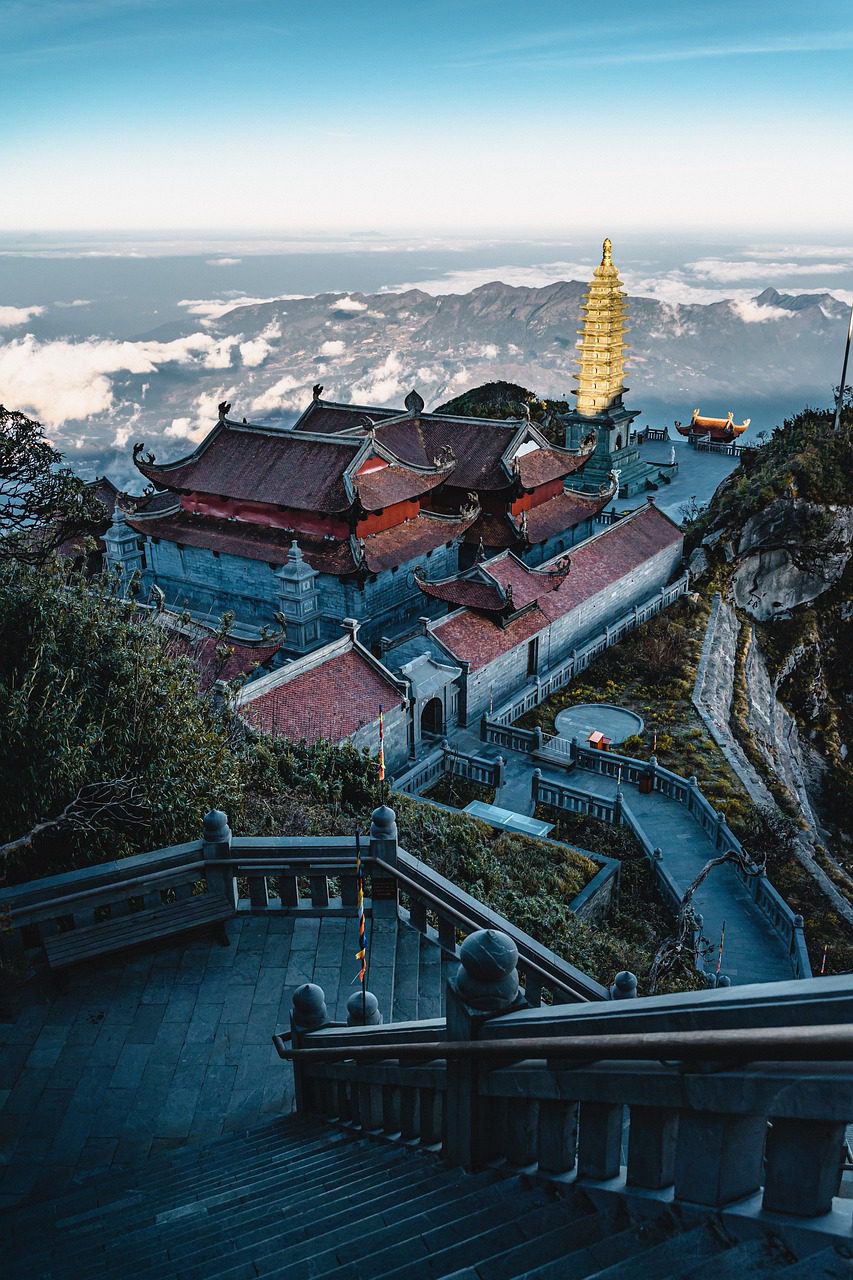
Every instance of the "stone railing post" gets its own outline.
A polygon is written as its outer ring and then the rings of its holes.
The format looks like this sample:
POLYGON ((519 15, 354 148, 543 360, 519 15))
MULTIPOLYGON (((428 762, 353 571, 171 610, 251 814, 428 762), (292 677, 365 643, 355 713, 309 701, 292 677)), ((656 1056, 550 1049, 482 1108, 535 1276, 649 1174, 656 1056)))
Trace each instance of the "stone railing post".
POLYGON ((628 971, 621 971, 616 975, 613 985, 609 988, 611 1000, 620 1000, 630 998, 637 998, 638 981, 636 976, 628 971))
MULTIPOLYGON (((301 1048, 303 1036, 307 1033, 321 1029, 329 1021, 323 988, 313 983, 304 983, 293 992, 290 1022, 291 1026, 291 1043, 295 1049, 301 1048)), ((310 1109, 312 1100, 310 1085, 305 1076, 306 1070, 299 1059, 294 1059, 293 1066, 295 1102, 297 1111, 310 1109)))
POLYGON ((497 791, 503 785, 506 762, 505 758, 500 754, 495 761, 495 780, 494 784, 497 791))
POLYGON ((613 813, 613 825, 619 826, 622 822, 622 817, 623 795, 621 788, 617 787, 615 797, 613 813))
POLYGON ((807 1218, 820 1216, 831 1211, 833 1197, 838 1194, 842 1170, 842 1152, 846 1127, 844 1123, 806 1118, 802 1119, 771 1117, 771 1125, 767 1137, 763 1206, 765 1210, 807 1218))
MULTIPOLYGON (((225 812, 218 810, 211 810, 203 818, 203 841, 202 850, 205 861, 212 861, 230 858, 232 833, 225 812)), ((237 880, 231 868, 212 869, 206 873, 209 885, 217 878, 225 897, 236 912, 237 904, 237 880)))
MULTIPOLYGON (((372 813, 370 832, 370 856, 381 860, 389 866, 397 867, 398 835, 395 812, 389 807, 383 804, 372 813)), ((396 878, 387 872, 374 869, 371 874, 373 916, 396 916, 398 907, 398 890, 396 878)))
POLYGON ((534 808, 539 801, 539 787, 542 777, 542 773, 541 769, 535 768, 532 773, 531 782, 531 796, 534 808))
POLYGON ((379 1009, 377 997, 372 993, 368 991, 363 992, 359 990, 350 995, 346 1003, 348 1026, 369 1026, 382 1025, 383 1017, 379 1009))
POLYGON ((543 732, 540 726, 537 725, 534 729, 534 733, 535 737, 534 742, 534 751, 541 751, 543 748, 543 732))
POLYGON ((657 767, 658 763, 656 755, 652 755, 649 760, 647 768, 648 776, 650 780, 649 787, 650 792, 656 791, 657 773, 657 767))
MULTIPOLYGON (((479 1039, 484 1022, 519 1007, 521 1001, 517 968, 518 952, 512 940, 499 930, 478 930, 466 938, 459 951, 460 967, 447 985, 446 1034, 449 1041, 469 1041, 479 1039)), ((479 1083, 481 1069, 473 1059, 460 1058, 447 1061, 446 1130, 446 1157, 450 1164, 467 1168, 480 1168, 496 1155, 506 1155, 507 1136, 502 1131, 500 1102, 480 1096, 479 1083)), ((531 1124, 520 1121, 520 1112, 526 1109, 523 1102, 511 1104, 519 1109, 509 1126, 518 1140, 513 1146, 523 1146, 531 1124)))

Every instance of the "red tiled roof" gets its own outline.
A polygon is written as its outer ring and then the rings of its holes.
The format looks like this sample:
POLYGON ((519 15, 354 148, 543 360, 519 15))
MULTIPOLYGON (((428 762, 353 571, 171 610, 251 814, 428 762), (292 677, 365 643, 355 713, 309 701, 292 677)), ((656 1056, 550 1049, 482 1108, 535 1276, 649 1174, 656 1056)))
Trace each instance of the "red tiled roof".
POLYGON ((521 539, 506 513, 496 513, 482 511, 465 534, 465 543, 476 544, 482 539, 485 548, 506 548, 517 544, 521 539))
MULTIPOLYGON (((604 530, 601 534, 578 546, 570 555, 571 569, 558 587, 539 595, 535 608, 503 628, 485 616, 466 610, 439 623, 434 629, 436 636, 459 659, 470 662, 472 670, 477 670, 529 638, 546 625, 619 580, 648 559, 682 540, 683 532, 655 507, 650 505, 604 530)), ((493 571, 498 577, 500 561, 493 571)))
POLYGON ((456 578, 448 581, 432 583, 418 579, 418 586, 426 595, 454 605, 494 612, 499 612, 505 609, 507 603, 505 597, 495 584, 490 584, 476 579, 456 578))
POLYGON ((514 611, 523 608, 551 588, 550 580, 545 576, 530 569, 510 555, 505 555, 488 562, 483 566, 486 572, 498 582, 504 591, 511 587, 512 604, 514 611))
POLYGON ((585 497, 575 492, 565 492, 527 511, 527 540, 532 544, 543 542, 565 530, 571 529, 586 520, 598 514, 611 501, 612 493, 608 493, 602 497, 585 497))
POLYGON ((359 438, 314 439, 296 433, 228 423, 217 426, 193 454, 179 462, 163 465, 137 461, 137 468, 160 487, 190 491, 330 513, 348 510, 352 503, 344 482, 344 472, 364 442, 359 438))
POLYGON ((315 741, 322 738, 337 742, 346 739, 362 727, 377 720, 379 705, 400 700, 400 691, 385 678, 357 650, 351 649, 313 667, 246 702, 240 709, 240 714, 250 723, 260 730, 296 740, 315 741))
POLYGON ((399 417, 403 410, 368 406, 344 405, 319 401, 310 404, 293 428, 294 431, 308 431, 319 434, 334 434, 364 427, 366 417, 375 423, 393 417, 399 417))
POLYGON ((389 529, 366 537, 364 543, 367 567, 371 573, 405 563, 463 535, 475 518, 451 520, 422 513, 416 518, 402 523, 389 529))
POLYGON ((518 429, 518 423, 508 424, 500 421, 459 419, 444 416, 424 415, 416 419, 408 417, 380 425, 376 433, 376 439, 404 462, 424 466, 432 466, 444 447, 451 446, 456 462, 451 479, 454 487, 476 491, 500 490, 509 486, 512 482, 502 464, 502 459, 518 429))
POLYGON ((178 633, 170 635, 170 647, 180 655, 192 658, 200 668, 199 685, 202 690, 207 690, 215 680, 231 681, 237 677, 251 672, 256 666, 263 666, 281 649, 281 644, 251 645, 228 639, 224 640, 208 635, 200 639, 178 633), (233 651, 227 657, 220 658, 217 651, 222 646, 233 651))
POLYGON ((583 467, 588 460, 588 455, 579 456, 555 449, 540 448, 525 454, 518 458, 519 475, 524 488, 528 490, 534 489, 550 481, 567 476, 583 467))
MULTIPOLYGON (((195 516, 182 511, 156 519, 127 519, 128 525, 139 533, 184 545, 281 565, 287 563, 290 545, 295 536, 293 532, 252 524, 248 522, 217 519, 205 516, 195 516)), ((309 565, 320 572, 340 575, 352 572, 355 567, 348 541, 327 541, 300 534, 296 537, 309 565)))
POLYGON ((428 492, 444 481, 449 473, 445 470, 432 472, 414 471, 406 467, 392 464, 354 477, 360 501, 366 511, 377 511, 396 503, 417 497, 428 492))

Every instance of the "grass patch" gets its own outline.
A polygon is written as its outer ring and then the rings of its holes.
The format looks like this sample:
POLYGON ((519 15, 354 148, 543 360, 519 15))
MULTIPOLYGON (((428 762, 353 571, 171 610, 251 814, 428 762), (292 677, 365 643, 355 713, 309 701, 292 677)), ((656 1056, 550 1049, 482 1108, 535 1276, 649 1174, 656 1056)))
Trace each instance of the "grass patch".
POLYGON ((460 777, 445 773, 430 789, 423 793, 424 797, 462 810, 472 801, 481 801, 488 804, 495 804, 495 788, 460 777))

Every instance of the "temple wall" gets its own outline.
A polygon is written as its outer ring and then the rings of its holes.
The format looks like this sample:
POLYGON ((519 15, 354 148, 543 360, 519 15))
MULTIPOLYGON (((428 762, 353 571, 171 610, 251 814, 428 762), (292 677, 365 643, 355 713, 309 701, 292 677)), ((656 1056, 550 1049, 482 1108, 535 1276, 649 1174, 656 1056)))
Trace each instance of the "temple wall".
MULTIPOLYGON (((408 714, 402 703, 402 696, 396 700, 383 705, 383 723, 386 776, 390 780, 391 775, 400 770, 408 763, 408 714)), ((355 747, 368 750, 373 757, 378 756, 378 705, 377 708, 377 720, 359 729, 350 739, 355 747)), ((394 696, 392 691, 389 687, 389 695, 394 696)))
MULTIPOLYGON (((682 554, 681 543, 665 549, 603 591, 591 597, 539 633, 538 670, 542 674, 630 608, 653 595, 671 579, 681 564, 682 554)), ((525 641, 467 677, 467 718, 470 726, 489 708, 490 692, 495 706, 508 699, 515 690, 529 680, 528 669, 529 641, 525 641)))

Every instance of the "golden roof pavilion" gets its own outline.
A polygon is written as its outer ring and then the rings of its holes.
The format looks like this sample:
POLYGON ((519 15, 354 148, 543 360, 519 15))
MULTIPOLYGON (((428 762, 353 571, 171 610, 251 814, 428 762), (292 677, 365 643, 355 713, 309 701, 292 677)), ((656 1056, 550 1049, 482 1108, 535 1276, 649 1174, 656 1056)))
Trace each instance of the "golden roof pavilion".
POLYGON ((610 408, 621 403, 621 397, 625 388, 623 384, 625 343, 624 338, 627 307, 620 278, 611 256, 612 247, 610 239, 604 239, 602 263, 596 268, 582 307, 584 318, 580 333, 579 372, 575 375, 579 385, 574 393, 577 397, 576 413, 585 417, 593 417, 607 413, 610 408))

